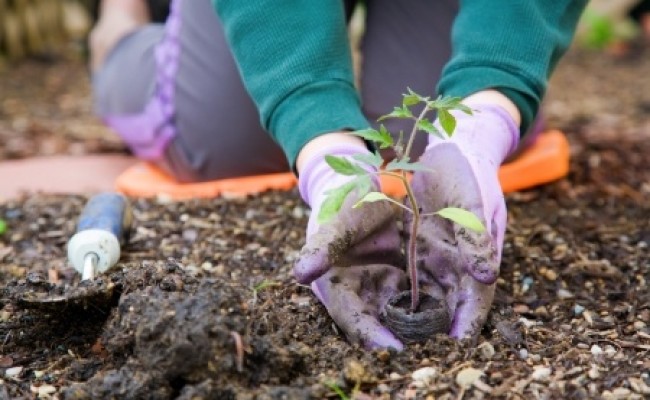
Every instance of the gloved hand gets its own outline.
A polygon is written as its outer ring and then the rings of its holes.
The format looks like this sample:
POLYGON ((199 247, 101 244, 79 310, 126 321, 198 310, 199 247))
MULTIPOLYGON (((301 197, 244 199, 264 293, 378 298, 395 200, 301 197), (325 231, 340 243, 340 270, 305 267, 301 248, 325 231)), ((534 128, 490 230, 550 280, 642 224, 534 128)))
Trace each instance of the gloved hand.
MULTIPOLYGON (((403 263, 400 253, 400 239, 396 223, 397 210, 387 202, 368 203, 357 209, 350 208, 360 199, 353 192, 349 195, 338 214, 329 222, 319 226, 317 218, 328 190, 337 188, 354 178, 336 173, 323 159, 326 154, 347 157, 368 151, 364 147, 345 145, 340 145, 323 149, 308 160, 300 172, 299 189, 303 198, 312 209, 308 224, 306 243, 293 270, 299 283, 311 283, 312 290, 324 305, 335 322, 345 333, 350 342, 361 343, 368 349, 393 347, 399 350, 404 346, 390 331, 379 323, 378 318, 380 312, 393 295, 406 288, 406 276, 401 267, 403 263)), ((373 184, 377 189, 378 181, 374 178, 373 184)))
MULTIPOLYGON (((412 181, 414 195, 423 213, 434 212, 445 207, 459 207, 476 213, 487 229, 482 234, 471 231, 438 216, 427 216, 422 219, 419 231, 419 270, 421 290, 435 295, 443 287, 452 320, 450 335, 456 338, 478 335, 484 323, 492 303, 501 260, 507 213, 503 194, 498 178, 498 170, 502 161, 518 147, 519 129, 510 115, 500 107, 492 105, 469 105, 475 110, 472 116, 459 111, 452 112, 458 122, 451 138, 444 139, 430 135, 429 143, 420 161, 433 171, 415 172, 412 181)), ((411 223, 407 214, 406 223, 411 223)))

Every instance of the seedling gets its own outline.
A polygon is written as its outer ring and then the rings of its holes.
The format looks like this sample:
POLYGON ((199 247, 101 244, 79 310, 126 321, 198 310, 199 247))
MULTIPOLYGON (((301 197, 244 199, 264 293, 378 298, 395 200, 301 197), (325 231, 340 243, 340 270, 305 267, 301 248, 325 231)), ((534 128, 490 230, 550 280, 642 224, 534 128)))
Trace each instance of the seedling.
POLYGON ((280 282, 275 282, 270 280, 266 280, 266 279, 261 282, 253 287, 252 286, 253 296, 253 304, 257 303, 259 293, 264 290, 268 288, 281 286, 280 282))
POLYGON ((350 400, 350 396, 348 396, 345 392, 336 382, 332 381, 328 381, 324 384, 338 396, 340 400, 350 400))
POLYGON ((325 159, 329 166, 339 174, 356 177, 350 182, 328 192, 319 215, 319 223, 325 223, 337 214, 348 195, 354 191, 360 199, 352 208, 358 208, 364 204, 379 201, 389 201, 413 215, 407 247, 407 261, 411 292, 411 312, 415 312, 419 306, 420 297, 418 285, 417 256, 417 241, 419 225, 423 217, 434 216, 445 218, 474 231, 481 232, 486 230, 478 217, 471 212, 459 207, 446 207, 431 213, 421 213, 410 183, 409 174, 416 171, 433 172, 424 164, 411 161, 409 157, 414 141, 415 135, 420 131, 446 139, 451 138, 456 127, 456 120, 450 110, 459 110, 471 116, 472 110, 461 102, 459 97, 439 97, 433 100, 428 97, 424 97, 408 89, 408 93, 403 95, 402 105, 386 115, 379 117, 378 122, 391 118, 413 120, 413 127, 405 145, 402 131, 396 141, 383 124, 377 129, 366 129, 351 133, 373 143, 377 149, 387 149, 392 148, 396 156, 393 160, 384 165, 384 160, 377 150, 373 153, 353 156, 352 159, 327 155, 325 159), (380 192, 372 190, 371 179, 374 174, 394 177, 402 183, 406 193, 406 200, 405 204, 380 192), (443 132, 426 117, 433 111, 437 111, 438 120, 443 132), (416 116, 413 112, 412 107, 422 104, 423 108, 416 116), (378 171, 371 173, 367 170, 378 171), (363 168, 369 166, 374 168, 363 168))

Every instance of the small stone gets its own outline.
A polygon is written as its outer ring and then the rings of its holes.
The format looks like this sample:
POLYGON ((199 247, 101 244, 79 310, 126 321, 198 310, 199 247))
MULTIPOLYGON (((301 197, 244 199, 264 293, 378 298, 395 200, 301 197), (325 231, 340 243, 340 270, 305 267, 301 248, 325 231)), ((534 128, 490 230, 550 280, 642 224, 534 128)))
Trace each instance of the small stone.
POLYGON ((348 381, 357 383, 362 382, 371 382, 375 380, 372 377, 368 372, 362 363, 356 360, 351 360, 347 362, 343 372, 345 377, 348 381))
POLYGON ((603 350, 599 345, 595 344, 591 346, 590 351, 593 356, 599 356, 603 354, 603 350))
POLYGON ((608 357, 612 357, 616 355, 617 353, 617 352, 616 348, 610 345, 607 345, 604 350, 604 352, 608 357))
POLYGON ((525 304, 517 304, 513 306, 513 311, 518 314, 522 314, 527 313, 530 311, 529 307, 525 304))
POLYGON ((410 388, 410 389, 405 390, 404 395, 404 399, 407 400, 415 400, 417 395, 417 390, 415 389, 410 388))
POLYGON ((630 386, 634 392, 645 395, 650 395, 650 386, 643 381, 642 379, 636 378, 629 378, 628 381, 630 386))
POLYGON ((528 350, 524 348, 523 348, 519 350, 519 355, 522 360, 524 360, 528 358, 528 350))
POLYGON ((543 381, 547 380, 550 376, 552 371, 550 367, 540 366, 534 368, 534 370, 531 376, 532 379, 536 381, 543 381))
POLYGON ((557 291, 557 295, 559 299, 569 299, 574 297, 573 293, 565 289, 560 289, 557 291))
POLYGON ((182 231, 182 236, 185 241, 192 243, 196 241, 198 237, 198 231, 195 229, 186 229, 182 231))
POLYGON ((548 309, 547 310, 546 306, 539 306, 534 310, 534 314, 537 316, 544 318, 548 318, 550 315, 548 309))
POLYGON ((389 374, 389 379, 394 380, 398 380, 402 378, 402 377, 399 373, 393 372, 389 374))
POLYGON ((416 370, 410 375, 414 382, 419 382, 426 386, 430 384, 437 375, 437 370, 432 367, 426 367, 416 370))
POLYGON ((304 217, 305 215, 305 210, 303 207, 297 206, 293 208, 292 213, 292 217, 296 219, 300 219, 304 217))
POLYGON ((31 387, 31 391, 39 396, 39 398, 49 398, 51 394, 55 393, 57 390, 55 386, 45 384, 37 387, 33 386, 31 387))
POLYGON ((547 269, 544 275, 545 278, 550 281, 556 281, 558 277, 558 275, 556 271, 552 269, 547 269))
POLYGON ((207 272, 209 272, 213 270, 214 268, 213 264, 210 262, 205 262, 201 264, 201 269, 207 272))
POLYGON ((574 306, 573 311, 573 312, 575 316, 579 316, 585 311, 585 307, 581 306, 581 305, 576 303, 574 306))
POLYGON ((14 378, 21 374, 22 370, 23 372, 23 367, 17 366, 19 367, 14 367, 6 369, 5 372, 5 376, 10 378, 14 378))
POLYGON ((0 356, 0 368, 7 368, 12 366, 14 362, 14 360, 9 356, 0 356))
POLYGON ((483 371, 470 367, 469 367, 460 371, 456 376, 456 383, 461 387, 466 389, 472 386, 473 383, 477 380, 483 375, 483 371))
POLYGON ((600 372, 595 364, 592 364, 591 368, 590 369, 587 373, 588 377, 593 380, 599 379, 601 375, 600 372))
POLYGON ((633 327, 637 330, 640 330, 646 327, 646 323, 642 321, 638 320, 633 323, 633 327))
POLYGON ((481 354, 485 359, 490 360, 495 354, 495 350, 493 345, 489 342, 483 342, 479 347, 481 354))
POLYGON ((377 390, 381 393, 383 394, 390 393, 391 389, 390 386, 384 383, 380 383, 377 387, 377 390))
POLYGON ((9 320, 12 314, 12 313, 9 312, 5 310, 1 310, 0 313, 0 322, 5 322, 9 320))
POLYGON ((522 283, 521 288, 522 293, 526 293, 532 286, 534 282, 534 279, 531 277, 525 277, 522 279, 522 283))
POLYGON ((631 391, 629 389, 621 387, 617 387, 619 388, 615 388, 612 392, 613 396, 618 399, 627 399, 631 396, 631 391))

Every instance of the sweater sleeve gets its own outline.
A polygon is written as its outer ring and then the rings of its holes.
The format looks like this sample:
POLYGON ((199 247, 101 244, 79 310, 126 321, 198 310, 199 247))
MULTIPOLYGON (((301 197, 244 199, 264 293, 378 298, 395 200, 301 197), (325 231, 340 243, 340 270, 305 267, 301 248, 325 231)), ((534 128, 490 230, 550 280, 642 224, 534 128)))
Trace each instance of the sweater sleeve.
POLYGON ((313 138, 324 133, 349 129, 354 130, 367 127, 368 123, 361 110, 359 97, 355 88, 344 11, 342 1, 257 0, 253 1, 231 0, 212 0, 223 27, 232 52, 247 90, 258 108, 262 125, 282 147, 289 162, 293 166, 300 149, 313 138))
POLYGON ((444 69, 438 87, 439 94, 463 97, 484 89, 496 89, 511 99, 519 108, 522 118, 521 132, 525 133, 535 117, 547 87, 548 80, 558 61, 571 43, 578 20, 586 4, 587 0, 529 0, 517 1, 495 0, 461 0, 460 10, 452 29, 452 56, 444 69))

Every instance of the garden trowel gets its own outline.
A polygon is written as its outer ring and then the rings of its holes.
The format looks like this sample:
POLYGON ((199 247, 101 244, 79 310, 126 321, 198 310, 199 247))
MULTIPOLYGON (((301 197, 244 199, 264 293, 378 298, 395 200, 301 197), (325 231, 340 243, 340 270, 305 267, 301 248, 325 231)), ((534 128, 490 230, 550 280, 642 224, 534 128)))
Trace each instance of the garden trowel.
POLYGON ((105 279, 96 277, 116 264, 120 258, 121 248, 130 229, 132 218, 132 213, 129 202, 125 196, 117 193, 101 193, 90 198, 79 217, 76 232, 67 243, 67 252, 68 260, 81 275, 81 280, 77 286, 63 288, 49 284, 46 291, 42 290, 25 290, 16 297, 19 305, 28 308, 53 308, 75 306, 100 308, 112 302, 115 285, 105 279))

